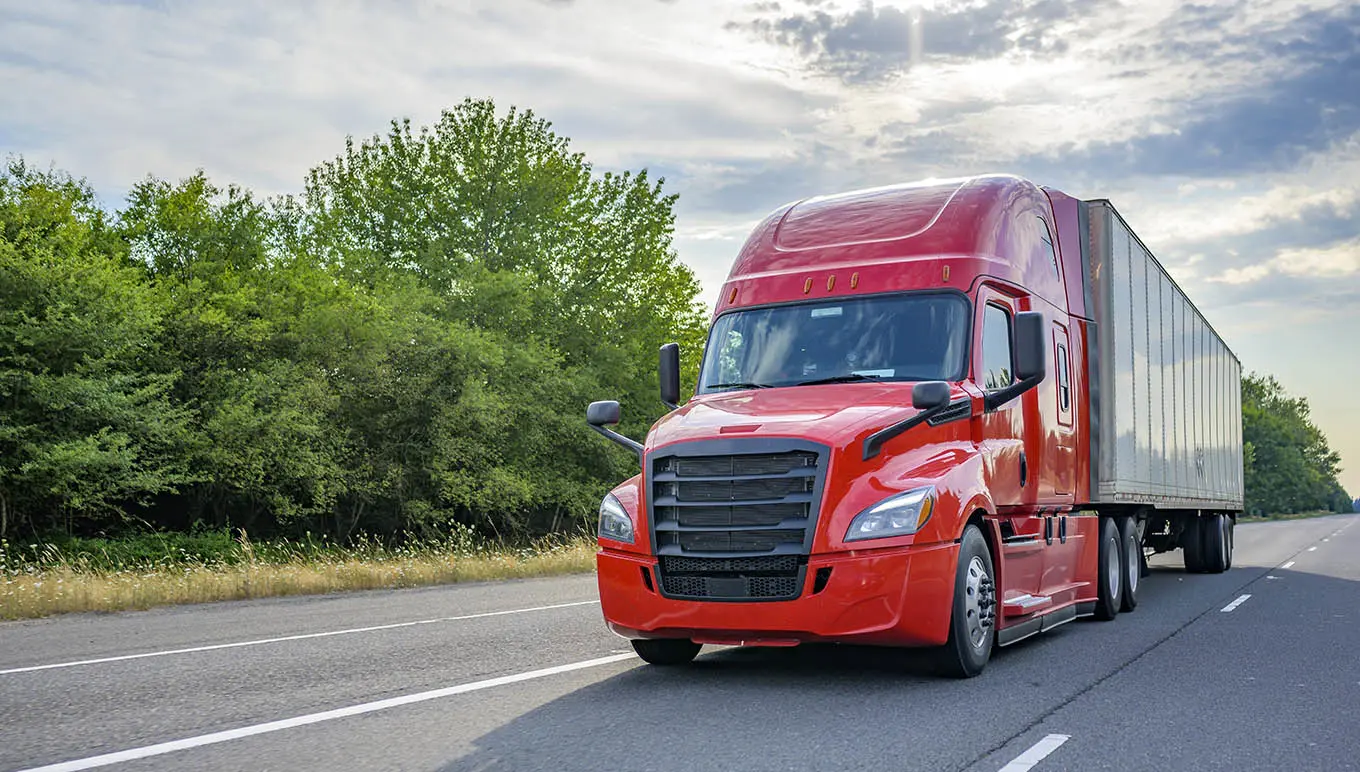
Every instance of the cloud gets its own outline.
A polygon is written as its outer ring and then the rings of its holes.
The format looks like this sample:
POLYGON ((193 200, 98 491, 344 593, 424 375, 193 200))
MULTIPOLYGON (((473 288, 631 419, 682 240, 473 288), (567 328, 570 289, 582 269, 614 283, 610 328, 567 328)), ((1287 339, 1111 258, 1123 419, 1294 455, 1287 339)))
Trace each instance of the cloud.
POLYGON ((1084 18, 1096 7, 1111 5, 1105 0, 1079 0, 1075 2, 987 0, 981 4, 897 7, 865 0, 857 9, 836 13, 817 8, 785 14, 777 4, 761 4, 757 18, 729 23, 728 28, 747 32, 761 39, 794 50, 815 72, 840 78, 848 84, 874 83, 899 75, 924 60, 994 58, 1010 52, 1046 54, 1066 51, 1068 42, 1054 27, 1065 21, 1084 18))
POLYGON ((1120 141, 1091 143, 1082 148, 1073 144, 1048 152, 1048 157, 1066 164, 1083 162, 1117 173, 1187 176, 1238 174, 1289 169, 1309 152, 1326 148, 1360 130, 1360 6, 1352 4, 1290 16, 1251 20, 1246 2, 1227 6, 1185 6, 1155 27, 1148 42, 1116 50, 1115 58, 1151 67, 1192 65, 1197 71, 1241 73, 1240 81, 1208 84, 1195 99, 1179 101, 1162 111, 1163 128, 1120 141))

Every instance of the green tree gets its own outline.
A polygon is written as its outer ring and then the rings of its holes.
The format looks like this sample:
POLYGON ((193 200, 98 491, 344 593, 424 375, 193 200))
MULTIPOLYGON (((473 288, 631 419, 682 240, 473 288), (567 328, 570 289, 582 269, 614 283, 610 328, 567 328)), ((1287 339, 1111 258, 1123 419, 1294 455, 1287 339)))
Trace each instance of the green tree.
POLYGON ((194 411, 195 439, 187 459, 201 481, 190 495, 188 515, 220 525, 257 526, 328 517, 346 482, 340 460, 347 451, 344 432, 332 420, 338 400, 329 376, 345 346, 337 343, 348 314, 333 307, 355 299, 318 265, 279 249, 280 224, 270 208, 239 188, 218 189, 201 172, 175 185, 151 178, 135 186, 119 219, 120 233, 166 303, 161 349, 169 365, 181 373, 175 398, 194 411))
POLYGON ((185 450, 188 439, 188 415, 170 399, 177 373, 162 366, 158 346, 160 297, 126 261, 127 250, 85 184, 63 174, 29 169, 20 159, 0 174, 0 534, 18 524, 41 530, 108 524, 191 480, 185 450))
POLYGON ((1274 377, 1249 374, 1242 381, 1243 431, 1245 458, 1245 509, 1252 514, 1274 514, 1322 510, 1345 511, 1349 498, 1337 480, 1340 469, 1340 456, 1330 449, 1322 432, 1312 423, 1307 399, 1290 396, 1274 377))
POLYGON ((654 376, 658 346, 676 338, 690 354, 691 381, 706 324, 697 279, 672 250, 675 196, 662 193, 663 180, 653 183, 646 172, 594 175, 591 165, 543 120, 513 107, 501 117, 490 100, 468 100, 446 112, 434 126, 413 130, 408 122, 394 122, 386 136, 347 146, 343 155, 312 170, 305 196, 318 251, 364 281, 375 283, 394 272, 410 273, 450 303, 445 313, 479 328, 502 330, 515 342, 540 341, 561 355, 563 368, 591 368, 605 388, 626 403, 633 430, 641 430, 659 415, 654 376))
MULTIPOLYGON (((674 199, 645 173, 599 174, 542 120, 513 108, 500 117, 489 100, 469 100, 444 113, 438 124, 416 131, 406 122, 394 122, 387 136, 347 145, 345 154, 312 170, 303 204, 307 213, 297 241, 373 292, 421 298, 408 304, 443 333, 428 335, 424 360, 402 358, 406 390, 381 407, 410 411, 406 416, 390 415, 384 426, 418 424, 423 466, 433 479, 410 483, 428 511, 449 512, 514 532, 589 515, 607 483, 627 475, 632 461, 584 429, 583 406, 597 397, 618 397, 627 407, 625 430, 640 434, 661 412, 656 393, 656 352, 661 344, 677 339, 697 356, 705 327, 696 280, 671 249, 674 199)), ((380 448, 393 439, 375 426, 366 445, 380 448)), ((689 380, 692 384, 698 356, 689 357, 689 380)))

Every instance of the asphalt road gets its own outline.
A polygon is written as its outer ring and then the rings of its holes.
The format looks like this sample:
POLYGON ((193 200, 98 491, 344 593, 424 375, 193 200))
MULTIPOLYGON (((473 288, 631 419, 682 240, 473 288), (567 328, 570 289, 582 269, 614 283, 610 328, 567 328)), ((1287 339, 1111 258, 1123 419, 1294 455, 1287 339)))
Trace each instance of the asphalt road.
POLYGON ((113 770, 605 770, 1016 770, 1048 749, 1034 770, 1197 770, 1360 769, 1360 515, 1239 526, 1233 570, 1221 575, 1186 575, 1176 553, 1158 559, 1142 587, 1140 608, 1111 622, 1080 621, 999 652, 981 677, 965 681, 936 679, 904 652, 846 647, 706 650, 691 668, 674 670, 645 667, 603 626, 591 577, 217 604, 114 615, 86 615, 0 625, 0 770, 103 768, 113 770))

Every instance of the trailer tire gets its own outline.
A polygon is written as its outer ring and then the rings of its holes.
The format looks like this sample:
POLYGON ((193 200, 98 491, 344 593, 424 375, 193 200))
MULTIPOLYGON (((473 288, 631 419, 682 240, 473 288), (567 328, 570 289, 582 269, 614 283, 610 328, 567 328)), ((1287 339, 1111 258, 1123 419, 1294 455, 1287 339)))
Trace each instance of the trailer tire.
POLYGON ((944 675, 957 678, 971 678, 982 672, 990 658, 995 642, 996 593, 994 579, 994 564, 985 539, 977 526, 971 524, 965 527, 960 543, 947 642, 935 652, 936 668, 944 675))
POLYGON ((673 666, 686 664, 692 661, 700 651, 703 646, 687 639, 635 639, 630 642, 638 656, 649 664, 659 666, 673 666))
POLYGON ((1180 537, 1185 570, 1189 573, 1202 573, 1205 569, 1201 520, 1197 515, 1190 514, 1180 537))
POLYGON ((1228 569, 1230 551, 1228 518, 1222 514, 1216 513, 1199 519, 1199 535, 1201 551, 1202 570, 1211 573, 1222 573, 1228 569))
POLYGON ((1122 588, 1119 611, 1124 612, 1132 612, 1138 605, 1138 589, 1143 571, 1143 551, 1137 528, 1136 518, 1126 516, 1118 519, 1121 542, 1121 567, 1124 583, 1122 588))
POLYGON ((1100 520, 1100 540, 1098 550, 1098 565, 1097 580, 1098 590, 1095 617, 1103 621, 1113 620, 1122 606, 1123 587, 1125 583, 1123 565, 1123 541, 1120 530, 1113 518, 1103 517, 1100 520))
POLYGON ((1230 515, 1223 515, 1225 525, 1226 537, 1225 570, 1231 569, 1232 565, 1233 542, 1235 523, 1235 519, 1230 515))

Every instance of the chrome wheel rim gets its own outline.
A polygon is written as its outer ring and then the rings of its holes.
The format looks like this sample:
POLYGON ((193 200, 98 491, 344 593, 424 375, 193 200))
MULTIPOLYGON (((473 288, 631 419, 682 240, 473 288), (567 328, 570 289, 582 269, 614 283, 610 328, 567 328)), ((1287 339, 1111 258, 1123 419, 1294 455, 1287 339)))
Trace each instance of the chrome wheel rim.
POLYGON ((1131 595, 1136 592, 1140 575, 1140 565, 1141 549, 1135 538, 1131 538, 1128 543, 1127 556, 1128 567, 1127 572, 1127 590, 1131 595))
POLYGON ((1225 558, 1225 565, 1231 567, 1231 558, 1233 547, 1233 533, 1234 521, 1229 517, 1225 517, 1224 527, 1225 531, 1225 541, 1226 545, 1225 558))
POLYGON ((1119 539, 1113 535, 1110 540, 1110 548, 1106 551, 1108 563, 1106 567, 1108 596, 1117 599, 1120 579, 1120 562, 1118 557, 1119 539))
POLYGON ((965 612, 969 642, 974 649, 982 649, 993 626, 994 587, 981 557, 973 556, 967 567, 965 587, 965 612))

